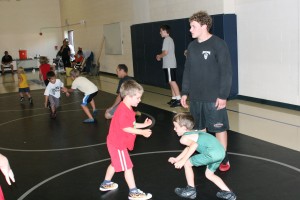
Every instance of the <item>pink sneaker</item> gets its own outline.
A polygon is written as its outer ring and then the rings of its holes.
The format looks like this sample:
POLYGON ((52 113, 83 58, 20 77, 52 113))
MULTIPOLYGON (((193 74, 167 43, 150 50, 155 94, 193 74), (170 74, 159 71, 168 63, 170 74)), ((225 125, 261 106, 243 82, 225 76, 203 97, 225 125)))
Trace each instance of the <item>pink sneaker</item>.
POLYGON ((230 169, 230 165, 229 161, 225 164, 221 163, 219 167, 219 170, 224 172, 229 170, 230 169))

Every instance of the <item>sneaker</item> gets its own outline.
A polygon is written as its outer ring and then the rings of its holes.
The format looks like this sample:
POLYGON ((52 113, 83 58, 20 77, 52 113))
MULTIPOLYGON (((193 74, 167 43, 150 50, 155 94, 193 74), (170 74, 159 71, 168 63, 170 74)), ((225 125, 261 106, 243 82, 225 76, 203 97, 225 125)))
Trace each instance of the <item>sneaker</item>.
POLYGON ((177 99, 172 99, 168 102, 167 103, 167 104, 172 105, 176 100, 177 99))
POLYGON ((218 192, 217 192, 216 196, 219 198, 229 200, 236 200, 237 198, 237 196, 231 191, 226 191, 222 190, 218 192))
POLYGON ((33 102, 32 98, 30 98, 28 99, 30 104, 33 104, 33 102))
POLYGON ((52 119, 56 119, 56 111, 52 112, 51 110, 50 118, 52 119))
POLYGON ((23 102, 24 101, 24 97, 21 97, 20 100, 20 102, 23 102))
POLYGON ((197 195, 196 190, 196 188, 194 187, 188 186, 184 188, 175 188, 175 193, 179 196, 184 198, 195 199, 197 195))
POLYGON ((176 100, 169 106, 172 107, 177 107, 181 106, 181 101, 180 100, 176 100))
POLYGON ((50 118, 52 119, 56 119, 56 114, 55 113, 51 113, 50 118))
POLYGON ((101 183, 99 190, 102 191, 109 191, 114 190, 118 188, 118 184, 113 182, 108 182, 110 183, 102 184, 101 183))
POLYGON ((128 198, 130 200, 147 200, 152 198, 152 194, 148 193, 144 193, 144 192, 138 189, 134 192, 130 192, 128 198))
POLYGON ((220 171, 224 172, 229 170, 230 168, 230 164, 228 160, 225 164, 223 163, 220 164, 219 169, 220 171))
POLYGON ((82 122, 85 123, 94 123, 96 121, 93 119, 87 118, 89 119, 86 119, 82 122))

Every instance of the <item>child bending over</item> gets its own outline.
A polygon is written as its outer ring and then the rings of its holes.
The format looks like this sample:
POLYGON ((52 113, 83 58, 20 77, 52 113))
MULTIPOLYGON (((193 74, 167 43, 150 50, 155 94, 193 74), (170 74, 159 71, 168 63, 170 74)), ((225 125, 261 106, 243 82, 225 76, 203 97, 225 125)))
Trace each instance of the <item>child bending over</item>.
POLYGON ((214 173, 221 163, 225 156, 225 150, 219 141, 215 137, 210 134, 205 132, 197 131, 192 130, 194 126, 194 120, 191 114, 185 113, 177 113, 173 119, 174 129, 180 138, 180 143, 187 147, 176 157, 170 157, 168 161, 176 167, 174 168, 180 169, 184 166, 187 183, 187 187, 183 188, 176 188, 175 192, 178 196, 186 198, 195 199, 196 197, 196 190, 194 180, 194 173, 192 167, 195 166, 207 166, 205 173, 205 176, 217 186, 222 190, 215 195, 221 199, 234 200, 238 197, 230 190, 220 177, 214 174, 214 173), (198 154, 193 155, 196 150, 198 154))
POLYGON ((75 69, 72 69, 70 72, 71 80, 72 78, 73 82, 71 88, 72 89, 63 88, 63 92, 73 92, 77 89, 84 93, 84 97, 82 101, 81 106, 83 110, 88 117, 87 119, 82 122, 84 123, 94 123, 95 121, 93 116, 94 116, 95 116, 97 112, 94 99, 93 98, 97 95, 98 91, 98 89, 96 85, 86 78, 81 76, 79 71, 75 69), (87 105, 89 102, 92 107, 93 113, 93 115, 91 114, 87 105))

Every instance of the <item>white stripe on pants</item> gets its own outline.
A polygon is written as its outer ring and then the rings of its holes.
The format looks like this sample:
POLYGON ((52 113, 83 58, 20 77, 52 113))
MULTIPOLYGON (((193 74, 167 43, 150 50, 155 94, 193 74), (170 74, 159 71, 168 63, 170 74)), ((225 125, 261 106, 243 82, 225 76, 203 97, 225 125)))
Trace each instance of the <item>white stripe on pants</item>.
POLYGON ((127 167, 126 160, 124 155, 124 151, 122 150, 123 151, 119 150, 118 151, 119 157, 122 169, 124 171, 128 170, 127 167))

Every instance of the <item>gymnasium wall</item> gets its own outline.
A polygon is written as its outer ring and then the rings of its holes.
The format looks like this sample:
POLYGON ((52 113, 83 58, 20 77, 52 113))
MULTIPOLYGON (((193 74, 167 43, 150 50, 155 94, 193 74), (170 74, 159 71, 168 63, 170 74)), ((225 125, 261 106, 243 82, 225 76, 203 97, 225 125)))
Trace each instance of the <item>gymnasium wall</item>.
POLYGON ((103 36, 103 25, 117 22, 121 23, 123 45, 123 55, 106 55, 103 51, 100 58, 102 72, 115 73, 116 64, 124 63, 129 66, 129 75, 134 76, 133 71, 132 45, 130 29, 131 25, 187 18, 196 11, 205 10, 211 15, 236 13, 237 19, 238 73, 239 95, 296 105, 300 106, 300 78, 299 59, 300 53, 299 30, 300 22, 299 16, 300 4, 298 0, 246 0, 240 1, 230 0, 136 0, 34 0, 11 1, 0 1, 0 20, 1 24, 0 41, 0 52, 7 50, 11 52, 13 57, 17 57, 19 48, 27 49, 30 57, 38 54, 51 56, 55 54, 54 46, 60 45, 63 37, 63 30, 74 30, 75 48, 79 46, 94 51, 96 59, 100 53, 100 47, 103 36), (70 23, 78 22, 83 19, 87 22, 84 26, 67 27, 61 30, 51 29, 43 32, 43 38, 38 35, 40 27, 47 26, 59 26, 64 25, 66 20, 70 23))
POLYGON ((41 27, 52 27, 61 26, 60 15, 60 9, 59 0, 20 0, 22 1, 9 0, 11 1, 3 0, 0 3, 0 22, 1 26, 0 30, 0 56, 2 57, 5 50, 9 51, 13 58, 19 58, 19 49, 27 50, 27 56, 32 58, 37 55, 44 55, 50 58, 55 57, 56 53, 54 46, 62 44, 62 34, 61 29, 48 29, 43 31, 43 36, 38 35, 41 27))
MULTIPOLYGON (((162 61, 158 62, 155 58, 156 55, 161 53, 163 38, 159 35, 160 26, 163 24, 168 24, 171 28, 170 36, 173 38, 175 46, 175 53, 177 64, 176 76, 179 87, 181 88, 182 78, 184 69, 185 59, 184 52, 191 41, 193 40, 189 31, 190 27, 188 18, 183 19, 169 20, 132 25, 131 28, 132 45, 133 63, 135 79, 141 83, 147 84, 155 86, 169 88, 169 85, 166 81, 164 72, 162 69, 162 61)), ((232 81, 232 86, 230 94, 230 97, 235 97, 238 93, 238 77, 237 54, 237 44, 236 21, 236 15, 232 14, 222 14, 220 15, 212 15, 213 21, 213 25, 211 29, 212 33, 225 40, 229 49, 231 56, 232 70, 233 74, 232 81)))
POLYGON ((285 103, 300 106, 300 76, 299 57, 300 53, 299 48, 300 41, 299 28, 300 28, 299 17, 300 4, 298 0, 278 0, 274 1, 268 0, 245 0, 241 1, 236 1, 237 26, 238 38, 239 83, 239 94, 245 96, 285 103))
MULTIPOLYGON (((238 62, 239 69, 238 74, 239 94, 245 96, 290 104, 295 105, 299 105, 300 84, 299 75, 299 2, 296 0, 245 0, 241 1, 229 0, 214 0, 210 1, 200 0, 142 0, 104 1, 90 0, 86 1, 80 0, 61 0, 61 20, 63 24, 65 19, 72 21, 77 21, 81 19, 85 19, 87 23, 84 27, 75 27, 75 44, 91 49, 96 53, 96 58, 99 53, 100 42, 103 35, 103 24, 121 22, 124 55, 106 55, 102 51, 101 60, 101 71, 111 73, 115 73, 115 68, 118 63, 126 63, 129 67, 129 75, 133 76, 133 63, 131 42, 130 25, 171 20, 187 18, 196 11, 203 10, 207 10, 211 15, 236 13, 237 19, 237 30, 238 62)), ((159 38, 158 32, 152 34, 157 34, 159 38)))
MULTIPOLYGON (((201 8, 206 10, 211 14, 223 13, 224 5, 223 1, 217 0, 212 0, 208 1, 204 0, 110 0, 61 0, 61 20, 62 24, 67 19, 70 21, 77 21, 81 19, 85 19, 86 23, 84 27, 74 27, 75 47, 80 46, 84 49, 91 49, 96 55, 96 59, 101 54, 100 60, 101 66, 100 70, 109 73, 115 73, 116 66, 120 63, 124 63, 128 65, 129 69, 129 75, 134 77, 133 70, 132 47, 130 28, 132 24, 145 23, 164 20, 169 20, 181 18, 186 18, 201 8), (123 43, 123 55, 106 55, 104 49, 101 53, 100 47, 103 39, 103 25, 115 23, 120 21, 121 27, 121 36, 123 43)), ((233 5, 233 0, 226 0, 227 4, 233 5)), ((227 10, 229 10, 231 6, 227 6, 227 10)))

